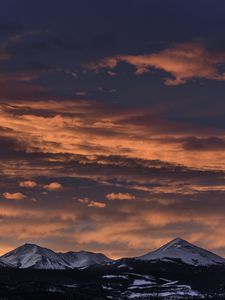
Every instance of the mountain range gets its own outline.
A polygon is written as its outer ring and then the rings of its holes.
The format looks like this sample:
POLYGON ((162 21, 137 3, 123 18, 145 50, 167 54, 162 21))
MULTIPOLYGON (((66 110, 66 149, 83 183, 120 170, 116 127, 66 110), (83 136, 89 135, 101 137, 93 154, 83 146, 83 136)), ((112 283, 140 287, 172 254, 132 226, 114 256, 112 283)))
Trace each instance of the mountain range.
POLYGON ((95 253, 84 251, 75 252, 57 253, 49 249, 33 244, 29 244, 27 243, 7 253, 0 258, 0 262, 11 267, 24 269, 24 268, 47 269, 53 269, 57 270, 80 268, 88 266, 95 264, 104 264, 112 260, 108 258, 103 254, 99 253, 95 253))
MULTIPOLYGON (((56 269, 70 269, 87 267, 93 265, 103 265, 118 262, 124 259, 117 260, 113 260, 101 253, 95 253, 84 251, 74 252, 72 251, 64 253, 57 253, 52 250, 33 244, 27 243, 7 253, 0 257, 0 267, 5 267, 7 266, 17 268, 56 269)), ((180 238, 177 238, 156 250, 135 258, 134 256, 133 260, 150 261, 158 261, 156 260, 165 261, 176 262, 180 261, 186 264, 196 266, 198 265, 203 266, 218 265, 225 264, 225 258, 219 256, 211 252, 196 246, 180 238)))

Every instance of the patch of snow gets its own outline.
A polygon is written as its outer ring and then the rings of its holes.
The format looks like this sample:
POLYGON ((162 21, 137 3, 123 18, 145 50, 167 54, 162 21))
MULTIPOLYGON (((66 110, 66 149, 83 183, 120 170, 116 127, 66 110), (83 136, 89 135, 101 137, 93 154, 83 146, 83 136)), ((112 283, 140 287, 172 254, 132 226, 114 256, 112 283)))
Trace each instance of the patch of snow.
POLYGON ((143 279, 135 279, 133 283, 134 286, 139 286, 148 285, 152 285, 153 283, 154 282, 143 279))
POLYGON ((117 267, 118 268, 127 268, 128 267, 129 269, 129 266, 125 264, 122 264, 117 267))
MULTIPOLYGON (((160 298, 173 299, 180 299, 181 296, 189 296, 193 297, 204 298, 204 296, 199 293, 195 291, 190 290, 188 291, 174 290, 176 291, 169 291, 161 292, 157 293, 157 295, 160 298)), ((127 294, 128 299, 148 299, 148 297, 152 297, 156 295, 156 294, 155 292, 147 292, 149 293, 143 292, 145 293, 137 292, 129 292, 131 293, 127 294)))
POLYGON ((79 285, 75 284, 66 284, 63 286, 70 288, 75 288, 79 285))
POLYGON ((103 275, 102 278, 112 279, 116 278, 125 279, 129 278, 125 275, 103 275))
POLYGON ((113 288, 107 286, 103 286, 102 284, 102 288, 106 290, 113 290, 113 288))
POLYGON ((61 253, 59 254, 67 263, 71 268, 84 268, 88 266, 96 264, 100 264, 102 265, 107 263, 111 261, 112 260, 108 258, 103 254, 99 253, 95 253, 83 251, 79 251, 81 252, 73 252, 61 253))

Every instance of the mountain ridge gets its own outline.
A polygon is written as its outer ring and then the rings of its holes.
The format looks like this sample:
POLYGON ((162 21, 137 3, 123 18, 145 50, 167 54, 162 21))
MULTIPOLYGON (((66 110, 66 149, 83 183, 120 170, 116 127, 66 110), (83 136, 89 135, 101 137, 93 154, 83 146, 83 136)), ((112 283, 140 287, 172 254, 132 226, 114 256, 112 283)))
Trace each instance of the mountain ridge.
POLYGON ((23 269, 27 268, 46 269, 70 269, 84 267, 89 266, 93 264, 103 264, 112 260, 103 254, 84 251, 75 252, 71 251, 63 253, 61 252, 54 252, 53 250, 34 244, 26 243, 0 257, 0 261, 6 264, 8 264, 14 267, 23 269))
MULTIPOLYGON (((83 268, 95 265, 104 265, 123 260, 123 258, 117 260, 113 260, 101 253, 95 253, 83 250, 79 251, 56 252, 52 250, 35 244, 26 243, 0 257, 0 267, 8 266, 23 269, 27 268, 46 269, 70 269, 83 268)), ((138 261, 153 261, 160 260, 165 262, 168 261, 176 263, 178 261, 189 265, 196 266, 225 265, 225 258, 222 257, 202 248, 192 244, 181 238, 176 238, 157 249, 140 256, 132 258, 138 261)))

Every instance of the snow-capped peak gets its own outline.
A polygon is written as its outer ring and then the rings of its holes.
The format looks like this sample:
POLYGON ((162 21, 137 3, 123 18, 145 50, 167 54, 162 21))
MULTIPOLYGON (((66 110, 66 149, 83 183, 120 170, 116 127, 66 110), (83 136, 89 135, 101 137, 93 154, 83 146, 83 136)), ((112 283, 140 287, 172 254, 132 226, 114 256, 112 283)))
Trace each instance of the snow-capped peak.
POLYGON ((168 261, 168 260, 172 261, 178 259, 187 264, 194 265, 201 265, 205 266, 219 264, 225 264, 225 259, 211 252, 196 246, 180 238, 176 238, 158 249, 152 252, 146 254, 137 258, 137 259, 142 260, 159 260, 168 261))
POLYGON ((176 238, 172 240, 166 244, 159 248, 164 250, 168 249, 173 248, 178 248, 190 246, 195 246, 191 244, 185 240, 181 238, 176 238))
POLYGON ((62 258, 58 256, 55 252, 49 249, 41 247, 37 245, 33 244, 25 244, 13 250, 6 254, 1 257, 2 261, 10 264, 14 266, 14 267, 23 268, 27 268, 50 269, 64 269, 68 267, 62 258))
POLYGON ((111 260, 104 255, 99 253, 86 252, 84 251, 77 252, 57 253, 49 249, 41 247, 37 245, 33 244, 25 244, 17 248, 2 256, 1 259, 2 262, 10 265, 17 268, 25 268, 48 269, 67 269, 78 268, 95 264, 105 264, 111 260))

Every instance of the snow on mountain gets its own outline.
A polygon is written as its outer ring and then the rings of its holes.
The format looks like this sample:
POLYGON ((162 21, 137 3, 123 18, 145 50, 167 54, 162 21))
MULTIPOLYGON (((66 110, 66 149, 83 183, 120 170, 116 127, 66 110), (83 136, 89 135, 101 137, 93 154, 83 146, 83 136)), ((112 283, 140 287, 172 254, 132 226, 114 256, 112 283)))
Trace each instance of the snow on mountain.
POLYGON ((83 251, 79 251, 81 252, 72 252, 62 253, 61 256, 68 264, 70 266, 73 268, 79 268, 96 264, 105 264, 112 261, 111 260, 103 254, 99 253, 95 253, 83 251))
POLYGON ((75 268, 97 264, 102 264, 111 260, 102 254, 97 254, 83 251, 79 252, 57 253, 49 249, 41 247, 37 245, 31 244, 25 244, 17 248, 2 256, 1 259, 4 263, 8 263, 14 267, 21 268, 51 269, 68 269, 75 268))
POLYGON ((69 267, 63 259, 53 251, 49 249, 40 247, 40 246, 33 244, 25 244, 17 248, 2 256, 1 259, 3 262, 8 263, 15 267, 22 268, 31 268, 29 267, 40 269, 64 269, 69 267))
POLYGON ((0 260, 0 269, 5 268, 11 268, 14 266, 11 266, 11 265, 4 262, 0 260))
POLYGON ((148 253, 142 256, 136 258, 136 259, 145 261, 158 260, 168 261, 169 260, 179 259, 183 262, 187 264, 196 266, 199 265, 205 266, 221 264, 225 264, 225 259, 211 252, 196 246, 182 239, 177 238, 156 250, 148 253))

